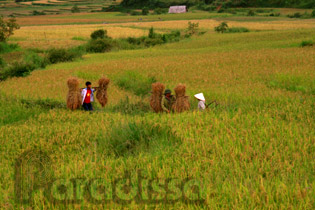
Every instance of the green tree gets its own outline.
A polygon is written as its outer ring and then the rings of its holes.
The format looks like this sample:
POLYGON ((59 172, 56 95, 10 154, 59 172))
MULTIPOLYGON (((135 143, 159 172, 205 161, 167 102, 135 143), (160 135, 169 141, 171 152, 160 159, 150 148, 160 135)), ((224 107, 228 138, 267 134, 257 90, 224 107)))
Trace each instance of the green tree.
POLYGON ((199 23, 196 23, 188 22, 187 35, 189 36, 193 35, 197 33, 199 27, 199 23))
POLYGON ((219 33, 223 33, 227 31, 228 27, 227 23, 226 22, 222 22, 219 26, 215 27, 215 31, 219 33))
POLYGON ((149 9, 146 7, 145 6, 142 10, 142 15, 148 15, 149 13, 149 9))
POLYGON ((0 18, 0 42, 5 42, 10 36, 14 34, 14 30, 18 29, 20 28, 18 24, 17 25, 16 20, 15 18, 11 18, 8 20, 4 20, 4 19, 1 15, 0 18))
POLYGON ((72 13, 80 13, 80 10, 78 6, 76 5, 72 7, 71 10, 72 13))
POLYGON ((101 39, 108 38, 107 34, 107 30, 102 29, 98 29, 100 30, 97 30, 90 34, 92 35, 90 35, 91 39, 97 40, 95 39, 101 39))

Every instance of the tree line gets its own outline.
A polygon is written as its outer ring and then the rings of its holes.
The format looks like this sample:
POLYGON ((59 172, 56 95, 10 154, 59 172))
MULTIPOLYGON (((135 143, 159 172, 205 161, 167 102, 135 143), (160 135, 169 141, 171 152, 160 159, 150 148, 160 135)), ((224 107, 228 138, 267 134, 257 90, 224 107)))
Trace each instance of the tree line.
POLYGON ((189 6, 187 7, 193 6, 199 4, 211 4, 219 6, 223 4, 228 7, 286 7, 291 8, 315 8, 315 0, 123 0, 121 4, 122 6, 131 7, 140 7, 147 6, 151 8, 158 7, 168 7, 174 5, 180 5, 178 4, 189 6))

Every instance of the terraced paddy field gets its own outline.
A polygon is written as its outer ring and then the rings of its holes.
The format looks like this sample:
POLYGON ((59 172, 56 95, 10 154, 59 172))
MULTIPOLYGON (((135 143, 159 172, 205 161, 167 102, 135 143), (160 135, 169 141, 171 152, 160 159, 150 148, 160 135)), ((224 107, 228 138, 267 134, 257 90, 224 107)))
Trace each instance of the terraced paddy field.
MULTIPOLYGON (((315 120, 315 50, 314 46, 301 47, 301 42, 315 40, 315 22, 310 19, 294 21, 280 17, 271 20, 257 21, 257 17, 243 19, 228 17, 217 17, 213 19, 176 17, 172 20, 148 22, 131 22, 128 16, 121 16, 119 21, 111 24, 81 25, 24 26, 16 32, 11 41, 34 45, 55 45, 44 39, 59 39, 66 43, 76 36, 88 37, 90 31, 103 27, 114 37, 126 36, 139 36, 153 26, 162 32, 178 29, 184 32, 188 21, 197 22, 206 33, 176 42, 144 49, 115 51, 99 54, 89 54, 74 62, 51 65, 41 70, 36 70, 26 77, 13 78, 0 82, 0 177, 1 181, 0 206, 4 209, 98 209, 102 208, 123 209, 313 209, 315 205, 315 120), (141 86, 145 78, 152 77, 173 90, 178 83, 185 83, 192 110, 179 114, 154 114, 149 107, 149 94, 142 96, 136 95, 134 89, 127 89, 119 85, 120 79, 131 73, 137 76, 129 78, 128 82, 141 86), (68 90, 66 82, 68 78, 74 76, 78 78, 81 86, 88 80, 94 85, 100 77, 105 75, 112 80, 108 89, 108 105, 103 109, 95 102, 95 112, 89 113, 80 110, 72 111, 65 109, 65 100, 68 90), (225 19, 229 25, 251 28, 251 32, 218 34, 212 28, 225 19), (203 91, 207 102, 215 100, 219 103, 216 107, 212 105, 204 112, 197 111, 197 102, 193 95, 203 91), (27 166, 36 171, 28 171, 29 178, 17 175, 18 157, 30 160, 27 166), (25 186, 26 204, 18 203, 15 186, 25 186), (38 166, 38 157, 46 157, 40 162, 49 173, 42 175, 43 167, 38 166), (26 188, 35 181, 41 183, 34 188, 26 188)), ((67 22, 65 15, 53 18, 67 22)), ((26 25, 36 25, 41 23, 30 22, 26 25)), ((93 14, 90 20, 94 23, 93 14)))
POLYGON ((34 10, 38 11, 43 12, 48 15, 55 14, 67 14, 71 13, 71 7, 78 6, 80 12, 90 12, 94 10, 100 10, 104 7, 107 7, 111 5, 116 5, 120 3, 120 0, 116 1, 106 0, 52 0, 35 0, 16 2, 13 0, 9 0, 5 1, 0 1, 0 14, 6 16, 12 15, 17 17, 24 16, 30 16, 34 10))
POLYGON ((94 31, 98 29, 102 29, 107 30, 109 36, 115 38, 126 38, 130 36, 134 37, 138 37, 143 36, 148 34, 147 30, 125 27, 116 26, 112 25, 105 25, 99 24, 95 25, 89 24, 87 25, 70 25, 60 26, 56 25, 44 26, 27 26, 23 27, 15 33, 15 35, 10 38, 10 41, 17 43, 21 46, 27 48, 39 48, 46 49, 54 47, 62 47, 67 48, 84 44, 90 38, 90 34, 94 31))
POLYGON ((225 16, 228 14, 223 14, 213 17, 207 13, 202 12, 198 13, 191 13, 175 15, 172 14, 159 16, 158 15, 142 16, 143 18, 132 16, 120 15, 121 13, 114 12, 114 13, 87 14, 73 15, 50 16, 40 17, 18 18, 18 22, 22 25, 21 29, 15 32, 14 36, 10 37, 10 41, 15 42, 26 48, 37 47, 49 48, 52 47, 66 47, 77 46, 84 43, 88 39, 91 32, 98 29, 106 29, 111 37, 116 38, 137 37, 146 35, 149 28, 153 27, 161 33, 176 30, 185 31, 189 22, 199 23, 199 28, 210 33, 215 33, 213 29, 223 21, 227 22, 230 27, 245 27, 253 31, 297 30, 306 29, 313 29, 315 24, 315 19, 292 19, 280 17, 276 18, 268 17, 241 17, 225 16), (24 25, 31 22, 37 25, 30 26, 24 25), (101 24, 90 24, 95 22, 101 22, 101 24), (105 19, 93 19, 102 17, 105 19), (86 19, 79 19, 84 17, 86 19), (41 26, 44 22, 46 24, 41 26), (59 25, 53 25, 57 23, 59 25))

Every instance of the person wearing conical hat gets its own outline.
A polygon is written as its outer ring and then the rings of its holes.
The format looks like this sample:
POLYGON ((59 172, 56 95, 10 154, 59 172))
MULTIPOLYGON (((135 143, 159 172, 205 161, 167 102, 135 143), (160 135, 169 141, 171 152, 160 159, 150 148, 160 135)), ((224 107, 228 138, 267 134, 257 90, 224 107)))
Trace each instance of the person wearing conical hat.
POLYGON ((163 112, 170 113, 171 109, 173 104, 175 103, 176 99, 174 95, 172 95, 172 93, 170 89, 166 89, 164 93, 164 96, 161 102, 161 106, 163 110, 163 112))
POLYGON ((205 98, 203 94, 204 93, 199 93, 193 96, 195 97, 195 98, 199 100, 198 104, 198 108, 201 112, 202 111, 206 109, 205 98))

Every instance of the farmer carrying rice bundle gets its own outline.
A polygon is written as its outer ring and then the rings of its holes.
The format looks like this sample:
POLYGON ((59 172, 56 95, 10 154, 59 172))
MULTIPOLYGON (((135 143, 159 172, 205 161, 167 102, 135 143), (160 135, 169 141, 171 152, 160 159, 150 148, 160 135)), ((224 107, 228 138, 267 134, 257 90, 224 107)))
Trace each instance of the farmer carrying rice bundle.
POLYGON ((93 108, 91 102, 95 101, 94 100, 94 93, 95 89, 92 89, 91 84, 91 82, 87 81, 86 84, 86 88, 82 89, 81 93, 82 99, 82 105, 85 111, 93 111, 93 108))
POLYGON ((172 107, 176 100, 175 96, 173 95, 172 94, 172 93, 170 89, 166 89, 164 93, 164 96, 161 103, 161 106, 164 112, 169 113, 171 112, 172 107))

